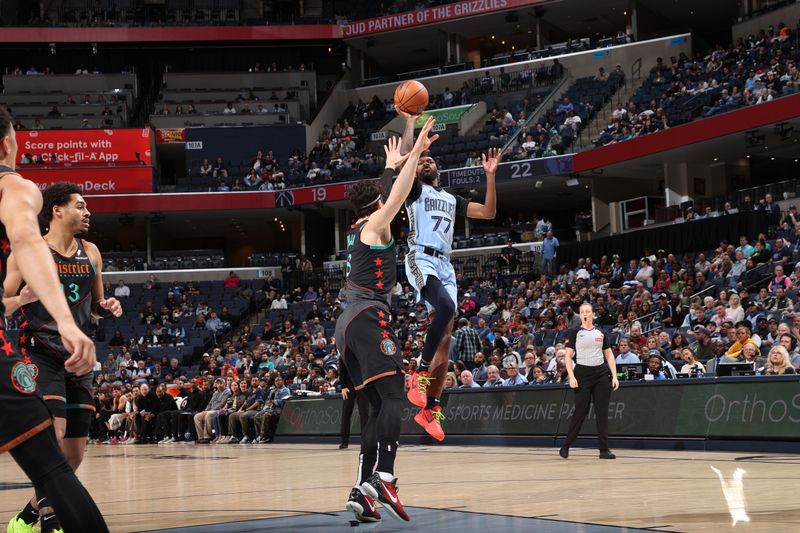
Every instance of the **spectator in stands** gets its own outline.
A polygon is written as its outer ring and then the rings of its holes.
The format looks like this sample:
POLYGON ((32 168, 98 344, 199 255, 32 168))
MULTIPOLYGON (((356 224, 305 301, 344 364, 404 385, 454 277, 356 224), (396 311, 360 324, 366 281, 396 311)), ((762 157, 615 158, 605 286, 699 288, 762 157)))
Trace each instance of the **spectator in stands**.
POLYGON ((240 389, 246 391, 245 401, 241 403, 239 409, 233 412, 228 415, 228 429, 227 433, 228 437, 223 443, 238 443, 243 440, 247 435, 244 431, 244 426, 240 418, 246 413, 253 411, 252 417, 256 415, 266 397, 264 388, 260 386, 260 381, 258 377, 251 377, 250 386, 243 388, 240 382, 240 389))
POLYGON ((287 299, 285 294, 281 294, 276 296, 272 301, 270 305, 270 310, 284 310, 288 309, 287 299))
POLYGON ((306 302, 314 302, 319 298, 319 294, 315 291, 312 285, 309 285, 307 290, 303 296, 303 301, 306 302))
POLYGON ((223 322, 218 317, 216 312, 212 310, 209 314, 209 318, 205 322, 205 328, 215 334, 220 333, 224 330, 223 322))
MULTIPOLYGON (((779 313, 783 316, 786 316, 792 313, 794 309, 794 305, 791 300, 791 299, 786 296, 784 286, 777 284, 774 290, 775 296, 770 298, 765 306, 765 310, 768 312, 779 313)), ((776 272, 777 270, 779 267, 776 267, 776 272)))
POLYGON ((216 178, 228 178, 228 171, 226 166, 222 157, 218 157, 215 162, 212 169, 212 176, 216 178))
POLYGON ((200 167, 199 172, 200 176, 208 176, 213 175, 213 168, 208 159, 204 159, 200 167))
POLYGON ((223 284, 223 288, 240 288, 240 280, 234 271, 230 271, 223 284))
POLYGON ((481 349, 482 343, 478 334, 471 325, 468 319, 462 317, 458 322, 459 327, 455 334, 455 348, 458 355, 458 360, 463 361, 469 369, 475 364, 475 356, 481 349))
POLYGON ((136 413, 136 425, 138 438, 133 442, 136 444, 146 444, 151 442, 155 442, 155 437, 156 419, 159 409, 160 402, 154 391, 145 383, 140 384, 140 394, 135 403, 136 413))
POLYGON ((696 342, 691 346, 699 361, 705 361, 712 358, 714 356, 712 344, 710 338, 711 333, 709 329, 699 325, 694 331, 696 342))
MULTIPOLYGON (((777 265, 776 269, 780 267, 783 271, 783 267, 779 264, 791 261, 792 255, 791 250, 782 238, 777 238, 774 243, 774 247, 772 253, 772 261, 777 265)), ((783 288, 789 288, 785 284, 783 288)))
POLYGON ((573 132, 577 132, 580 129, 582 120, 580 116, 573 111, 569 111, 566 118, 564 122, 564 126, 571 128, 573 132))
POLYGON ((194 422, 198 437, 197 444, 207 444, 211 442, 212 420, 227 404, 230 398, 232 393, 231 389, 226 386, 226 381, 222 378, 215 378, 214 383, 215 389, 210 400, 204 410, 194 415, 194 422))
POLYGON ((237 112, 232 102, 228 102, 226 106, 223 110, 222 113, 227 115, 228 114, 236 114, 237 112))
POLYGON ((117 286, 114 291, 114 295, 117 299, 122 298, 126 298, 130 296, 130 291, 129 287, 125 284, 123 280, 119 280, 117 286))
POLYGON ((472 373, 468 370, 462 370, 460 377, 461 385, 457 387, 463 389, 474 388, 480 388, 480 386, 474 381, 474 377, 472 373))
POLYGON ((513 273, 516 269, 518 264, 518 251, 513 246, 513 241, 510 239, 506 239, 506 246, 501 249, 498 258, 498 268, 503 272, 513 273))
POLYGON ((255 417, 256 427, 258 437, 254 442, 258 444, 272 442, 285 401, 285 400, 291 396, 291 391, 285 385, 283 378, 278 374, 274 380, 274 385, 268 394, 264 409, 255 417))
POLYGON ((307 256, 303 254, 300 258, 298 267, 301 272, 313 272, 313 264, 307 256))
POLYGON ((685 347, 681 352, 681 356, 685 363, 681 368, 681 373, 690 375, 691 376, 696 376, 704 374, 706 371, 705 367, 702 363, 698 361, 694 352, 691 348, 685 347))
POLYGON ((628 364, 637 363, 641 362, 640 357, 635 353, 630 350, 630 342, 626 339, 620 339, 617 344, 618 350, 619 352, 616 358, 616 362, 620 364, 628 364))
POLYGON ((458 307, 458 311, 461 315, 466 317, 470 317, 475 315, 476 307, 476 302, 472 299, 471 294, 468 292, 464 293, 464 297, 458 307))
POLYGON ((483 387, 488 388, 500 386, 504 386, 504 380, 500 376, 500 372, 497 366, 493 365, 489 365, 486 369, 486 379, 483 387))
POLYGON ((574 111, 574 105, 570 101, 568 96, 564 96, 561 102, 558 106, 556 110, 557 114, 567 114, 574 111))
POLYGON ((537 366, 532 369, 530 380, 530 385, 542 385, 550 383, 550 379, 542 368, 537 366))
POLYGON ((759 373, 761 375, 778 375, 795 374, 797 373, 795 369, 791 364, 788 351, 784 347, 779 345, 772 348, 769 353, 766 363, 763 368, 759 373))
POLYGON ((542 245, 542 273, 549 278, 555 277, 555 260, 557 256, 557 252, 559 245, 559 241, 553 234, 551 230, 547 230, 542 245))

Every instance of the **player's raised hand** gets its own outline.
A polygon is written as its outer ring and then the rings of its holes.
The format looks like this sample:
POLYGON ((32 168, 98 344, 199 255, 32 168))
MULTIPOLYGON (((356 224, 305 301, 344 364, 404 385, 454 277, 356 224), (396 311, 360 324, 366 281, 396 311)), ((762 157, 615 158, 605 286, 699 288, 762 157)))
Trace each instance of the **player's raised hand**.
POLYGON ((431 130, 437 121, 433 116, 429 116, 420 133, 414 146, 414 150, 420 154, 426 150, 428 150, 434 141, 435 142, 440 136, 436 134, 429 136, 431 130))
POLYGON ((396 112, 397 110, 398 115, 407 121, 411 120, 416 121, 416 119, 421 115, 413 115, 396 107, 396 112))
POLYGON ((409 154, 401 155, 401 139, 397 137, 390 137, 386 145, 384 145, 384 149, 386 156, 385 168, 390 168, 399 169, 408 158, 409 154))
POLYGON ((102 308, 111 312, 114 317, 120 317, 123 312, 121 304, 117 299, 112 297, 113 298, 102 299, 98 301, 98 305, 102 308))
POLYGON ((65 325, 59 325, 58 329, 65 347, 71 355, 66 361, 64 366, 67 371, 72 372, 79 376, 89 373, 93 370, 96 362, 96 352, 94 343, 73 323, 65 325))
POLYGON ((500 161, 502 157, 502 149, 498 148, 490 148, 488 152, 488 156, 484 153, 481 154, 482 161, 482 165, 484 169, 487 174, 495 174, 497 170, 500 161))

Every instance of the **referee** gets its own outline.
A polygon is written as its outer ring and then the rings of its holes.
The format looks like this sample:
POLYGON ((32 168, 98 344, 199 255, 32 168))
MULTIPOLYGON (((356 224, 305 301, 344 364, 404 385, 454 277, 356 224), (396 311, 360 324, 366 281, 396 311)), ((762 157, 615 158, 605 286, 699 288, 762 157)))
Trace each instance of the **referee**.
POLYGON ((615 455, 608 449, 608 410, 611 389, 619 389, 614 356, 607 336, 593 325, 594 312, 590 303, 582 303, 579 312, 581 323, 580 328, 569 331, 564 342, 566 351, 565 364, 569 377, 569 386, 575 390, 575 408, 565 442, 558 453, 565 459, 569 456, 569 448, 576 440, 583 423, 589 411, 590 402, 594 404, 594 410, 596 418, 598 443, 601 459, 616 459, 615 455), (609 386, 609 376, 612 382, 609 386))

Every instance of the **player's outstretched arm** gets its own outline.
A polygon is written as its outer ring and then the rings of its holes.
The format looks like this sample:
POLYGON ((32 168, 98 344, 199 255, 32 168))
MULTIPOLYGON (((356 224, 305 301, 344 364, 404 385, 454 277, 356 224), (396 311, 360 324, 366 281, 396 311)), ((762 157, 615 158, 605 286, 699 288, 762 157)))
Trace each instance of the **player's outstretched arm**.
POLYGON ((420 115, 412 115, 397 108, 397 112, 405 121, 405 127, 400 148, 400 154, 408 154, 412 149, 414 145, 414 126, 420 115))
MULTIPOLYGON (((365 228, 371 231, 379 232, 380 228, 387 227, 399 211, 410 192, 416 178, 416 167, 420 156, 438 138, 438 134, 428 136, 436 120, 431 116, 424 126, 397 179, 388 198, 381 209, 374 212, 370 217, 365 228)), ((400 149, 394 144, 385 148, 387 155, 387 160, 396 156, 391 153, 400 149)))
POLYGON ((37 216, 42 207, 42 196, 37 187, 31 182, 13 174, 3 177, 2 197, 0 197, 0 221, 5 227, 19 269, 27 283, 56 322, 65 346, 72 354, 65 364, 66 369, 80 375, 92 370, 96 360, 94 344, 82 333, 75 323, 61 288, 52 256, 40 232, 37 216))
POLYGON ((499 148, 490 148, 488 154, 481 154, 483 168, 487 177, 487 188, 484 203, 470 202, 467 207, 467 216, 470 218, 483 219, 489 220, 494 218, 496 214, 496 189, 495 178, 497 169, 502 156, 502 150, 499 148))

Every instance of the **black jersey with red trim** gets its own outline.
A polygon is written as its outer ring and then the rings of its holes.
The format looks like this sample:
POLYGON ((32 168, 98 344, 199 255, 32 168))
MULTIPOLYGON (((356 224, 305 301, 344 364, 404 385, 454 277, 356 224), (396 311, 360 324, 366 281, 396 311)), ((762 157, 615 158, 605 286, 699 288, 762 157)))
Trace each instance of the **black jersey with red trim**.
POLYGON ((348 303, 359 300, 374 300, 390 304, 392 291, 397 282, 397 270, 396 265, 397 257, 394 240, 385 245, 375 246, 364 244, 360 237, 366 221, 347 232, 346 292, 348 303))
MULTIPOLYGON (((97 273, 95 266, 88 255, 83 239, 76 239, 77 249, 69 258, 50 248, 63 290, 76 324, 83 332, 88 334, 90 324, 92 301, 92 289, 97 273)), ((64 358, 69 355, 61 340, 55 321, 39 300, 22 307, 23 321, 21 325, 20 345, 27 350, 34 350, 39 353, 49 353, 64 358)))

